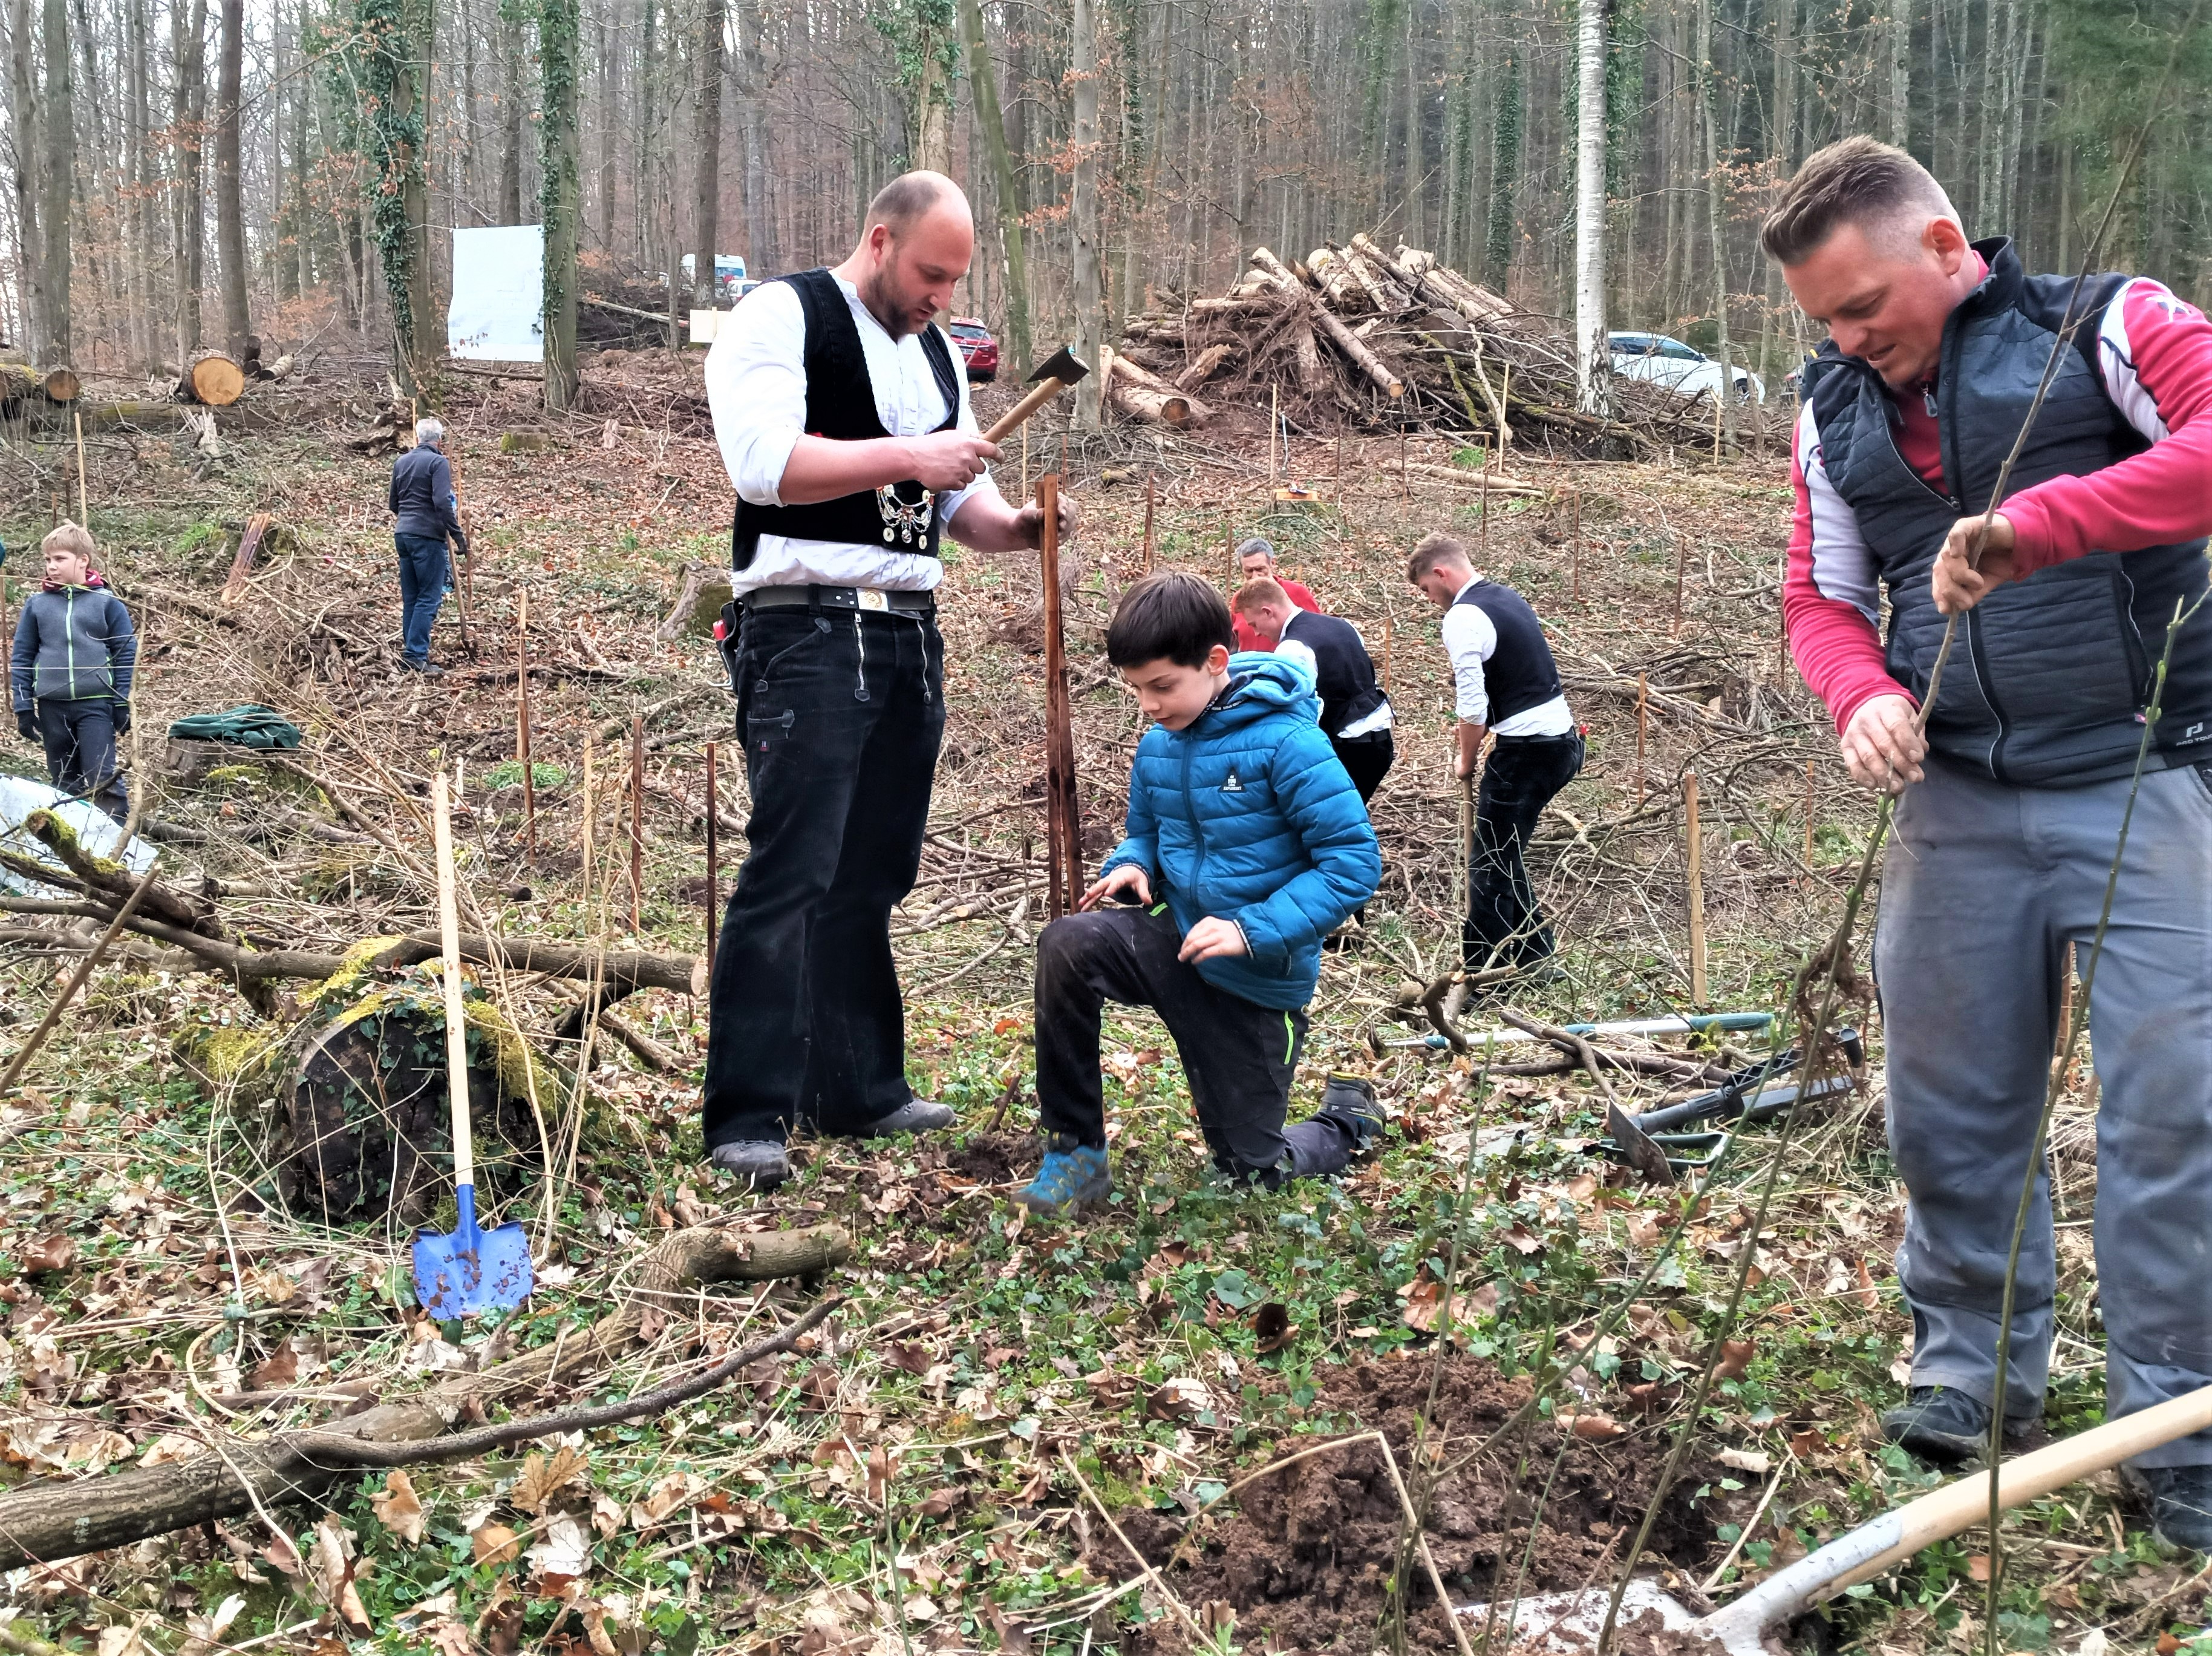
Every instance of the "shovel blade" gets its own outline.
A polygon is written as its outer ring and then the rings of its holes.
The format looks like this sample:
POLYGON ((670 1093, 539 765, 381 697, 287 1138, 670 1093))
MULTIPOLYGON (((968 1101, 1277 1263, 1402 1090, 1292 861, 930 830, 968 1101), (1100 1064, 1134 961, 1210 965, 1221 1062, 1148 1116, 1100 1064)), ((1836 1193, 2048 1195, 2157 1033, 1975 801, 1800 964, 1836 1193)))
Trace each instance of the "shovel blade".
POLYGON ((494 1310, 510 1310, 520 1305, 532 1292, 533 1278, 527 1237, 520 1224, 509 1223, 489 1229, 447 1235, 430 1231, 418 1232, 413 1244, 413 1267, 419 1302, 434 1318, 444 1321, 494 1310))
MULTIPOLYGON (((1611 1590, 1601 1588, 1522 1598, 1516 1606, 1507 1642, 1522 1650, 1558 1652, 1559 1656, 1584 1656, 1594 1648, 1608 1607, 1611 1590)), ((1694 1627, 1705 1633, 1709 1627, 1648 1576, 1632 1578, 1623 1598, 1620 1619, 1624 1629, 1649 1612, 1656 1612, 1660 1626, 1670 1631, 1694 1627)), ((1733 1656, 1765 1656, 1755 1636, 1747 1642, 1723 1633, 1716 1638, 1733 1656)), ((1461 1608, 1460 1616, 1476 1627, 1486 1625, 1490 1606, 1480 1604, 1461 1608)))

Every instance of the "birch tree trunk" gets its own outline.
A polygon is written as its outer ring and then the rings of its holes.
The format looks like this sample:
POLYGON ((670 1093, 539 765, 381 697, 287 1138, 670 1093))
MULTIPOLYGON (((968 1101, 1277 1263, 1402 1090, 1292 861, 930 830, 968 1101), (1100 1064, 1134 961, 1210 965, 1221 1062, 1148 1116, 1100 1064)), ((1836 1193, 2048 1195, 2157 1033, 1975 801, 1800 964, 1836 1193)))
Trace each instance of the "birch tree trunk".
POLYGON ((695 301, 704 307, 717 303, 714 259, 719 241, 720 169, 725 19, 724 0, 702 0, 696 58, 696 111, 694 211, 697 251, 695 260, 695 301))
POLYGON ((244 29, 244 0, 222 0, 215 143, 215 190, 221 289, 227 352, 234 359, 243 360, 246 338, 251 331, 245 231, 241 197, 240 110, 244 29))
MULTIPOLYGON (((1097 365, 1103 338, 1103 303, 1098 193, 1099 104, 1098 69, 1092 0, 1071 0, 1072 143, 1075 153, 1071 205, 1072 262, 1079 356, 1087 363, 1097 365)), ((1091 374, 1077 387, 1079 423, 1085 429, 1097 429, 1101 421, 1102 374, 1091 374)))
POLYGON ((1606 113, 1607 0, 1578 0, 1577 184, 1574 292, 1577 411, 1607 418, 1610 411, 1610 353, 1607 334, 1606 295, 1606 113))

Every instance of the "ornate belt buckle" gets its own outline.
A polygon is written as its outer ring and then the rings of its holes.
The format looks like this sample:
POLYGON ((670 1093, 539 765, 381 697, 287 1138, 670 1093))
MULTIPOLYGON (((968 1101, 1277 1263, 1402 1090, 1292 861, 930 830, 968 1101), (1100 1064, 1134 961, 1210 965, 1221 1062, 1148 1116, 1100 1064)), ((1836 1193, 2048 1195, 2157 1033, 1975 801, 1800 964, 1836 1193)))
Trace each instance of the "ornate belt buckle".
POLYGON ((887 598, 883 592, 872 589, 859 588, 856 592, 857 606, 860 610, 887 613, 889 607, 887 598))

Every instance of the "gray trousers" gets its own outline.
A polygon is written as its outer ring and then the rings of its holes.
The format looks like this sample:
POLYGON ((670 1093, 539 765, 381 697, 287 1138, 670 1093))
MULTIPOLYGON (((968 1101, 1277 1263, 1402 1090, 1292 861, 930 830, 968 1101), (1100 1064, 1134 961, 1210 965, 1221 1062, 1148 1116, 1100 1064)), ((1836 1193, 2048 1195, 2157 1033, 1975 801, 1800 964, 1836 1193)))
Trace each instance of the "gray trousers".
MULTIPOLYGON (((1889 1142, 1911 1201, 1896 1268, 1915 1319, 1912 1385, 1951 1386, 1990 1403, 2006 1260, 2028 1148, 2045 1092, 2057 1026, 2065 943, 2075 941, 2086 969, 2130 786, 2126 778, 2068 790, 2004 787, 1933 758, 1899 806, 1881 892, 1874 959, 1885 1027, 1889 1142)), ((2212 783, 2184 765, 2143 776, 2089 1012, 2101 1104, 2097 1126, 2096 1266, 2107 1351, 2107 1416, 2124 1415, 2212 1383, 2212 783)), ((2005 1411, 2014 1417, 2038 1412, 2048 1373, 2056 1269, 2047 1173, 2039 1174, 2018 1270, 2005 1411)), ((2138 1457, 2145 1467, 2212 1464, 2212 1431, 2138 1457)))

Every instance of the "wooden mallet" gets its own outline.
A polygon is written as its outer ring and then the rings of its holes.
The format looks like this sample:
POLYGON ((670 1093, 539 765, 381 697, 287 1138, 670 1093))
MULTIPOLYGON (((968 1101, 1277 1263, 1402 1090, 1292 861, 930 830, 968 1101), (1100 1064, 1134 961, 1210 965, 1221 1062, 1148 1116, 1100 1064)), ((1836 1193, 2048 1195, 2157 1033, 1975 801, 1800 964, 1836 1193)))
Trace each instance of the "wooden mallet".
POLYGON ((996 445, 1058 395, 1088 375, 1092 370, 1064 345, 1031 374, 1027 381, 1035 387, 1024 394, 1020 401, 982 434, 983 440, 996 445))

